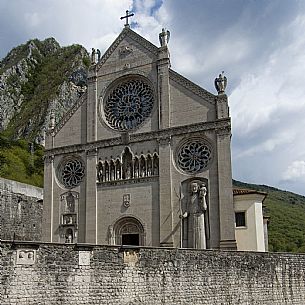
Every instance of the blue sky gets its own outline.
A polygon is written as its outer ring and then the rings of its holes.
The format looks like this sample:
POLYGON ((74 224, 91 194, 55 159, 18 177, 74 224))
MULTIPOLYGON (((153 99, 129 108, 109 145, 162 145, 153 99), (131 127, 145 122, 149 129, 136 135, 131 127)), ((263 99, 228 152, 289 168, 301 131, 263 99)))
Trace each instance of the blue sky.
POLYGON ((223 69, 228 79, 228 93, 233 129, 232 146, 233 178, 247 182, 265 184, 293 191, 305 195, 305 142, 304 138, 305 122, 305 72, 305 1, 291 0, 157 0, 0 0, 0 58, 4 57, 12 48, 33 38, 43 39, 53 36, 62 46, 76 43, 84 45, 89 51, 93 47, 105 51, 123 28, 124 21, 119 19, 127 9, 135 11, 132 25, 134 30, 158 46, 158 34, 163 26, 171 31, 170 47, 172 68, 211 92, 216 93, 213 84, 215 78, 223 69))

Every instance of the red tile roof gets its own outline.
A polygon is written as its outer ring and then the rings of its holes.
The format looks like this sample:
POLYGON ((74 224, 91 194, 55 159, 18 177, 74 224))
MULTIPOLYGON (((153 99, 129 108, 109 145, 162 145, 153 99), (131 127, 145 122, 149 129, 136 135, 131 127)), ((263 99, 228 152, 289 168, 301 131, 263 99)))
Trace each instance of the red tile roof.
POLYGON ((239 195, 254 194, 266 195, 265 196, 268 194, 265 192, 259 191, 247 189, 242 189, 234 188, 233 191, 233 195, 239 195))

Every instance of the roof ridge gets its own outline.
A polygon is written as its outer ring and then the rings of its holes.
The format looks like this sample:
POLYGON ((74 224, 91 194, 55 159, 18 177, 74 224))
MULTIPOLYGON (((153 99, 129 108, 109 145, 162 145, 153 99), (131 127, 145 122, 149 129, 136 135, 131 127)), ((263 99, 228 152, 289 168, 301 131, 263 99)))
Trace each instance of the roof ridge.
POLYGON ((200 86, 188 79, 183 76, 175 71, 171 69, 169 69, 170 75, 170 79, 174 80, 175 81, 184 87, 190 90, 199 96, 208 100, 211 104, 215 105, 216 96, 200 86))
POLYGON ((73 105, 63 116, 60 120, 55 126, 55 128, 47 131, 47 135, 54 133, 55 136, 62 128, 73 115, 84 102, 85 101, 87 100, 87 89, 76 101, 73 105))
POLYGON ((158 53, 159 48, 143 37, 134 31, 129 28, 124 28, 118 36, 102 56, 100 60, 94 67, 96 71, 97 72, 111 55, 123 39, 127 36, 131 38, 140 44, 155 55, 159 54, 158 53))

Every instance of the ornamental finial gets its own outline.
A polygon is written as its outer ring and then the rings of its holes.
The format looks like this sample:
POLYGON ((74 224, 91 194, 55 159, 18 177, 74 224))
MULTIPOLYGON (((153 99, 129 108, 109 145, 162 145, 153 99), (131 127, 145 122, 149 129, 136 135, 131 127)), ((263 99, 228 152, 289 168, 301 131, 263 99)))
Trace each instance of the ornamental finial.
POLYGON ((225 92, 225 91, 227 84, 227 79, 225 75, 224 77, 224 72, 223 70, 221 74, 219 74, 219 77, 216 77, 214 82, 216 90, 217 90, 218 94, 224 94, 225 92))

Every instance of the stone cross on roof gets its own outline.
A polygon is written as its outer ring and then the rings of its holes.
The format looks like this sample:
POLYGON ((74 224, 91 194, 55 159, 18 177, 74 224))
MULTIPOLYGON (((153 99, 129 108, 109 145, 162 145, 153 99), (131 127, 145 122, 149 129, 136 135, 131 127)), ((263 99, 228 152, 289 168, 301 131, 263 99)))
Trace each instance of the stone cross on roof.
POLYGON ((126 26, 129 27, 128 18, 134 16, 134 13, 130 13, 127 9, 126 11, 126 16, 124 16, 120 17, 121 21, 122 19, 126 19, 125 28, 126 26))

